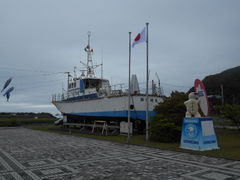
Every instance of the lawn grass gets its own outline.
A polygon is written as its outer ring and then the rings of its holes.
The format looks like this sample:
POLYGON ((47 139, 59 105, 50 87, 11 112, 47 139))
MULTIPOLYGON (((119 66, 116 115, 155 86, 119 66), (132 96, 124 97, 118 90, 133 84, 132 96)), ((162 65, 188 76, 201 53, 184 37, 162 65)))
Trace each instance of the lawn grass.
MULTIPOLYGON (((177 151, 203 155, 215 157, 229 158, 230 159, 240 160, 240 131, 236 130, 224 129, 215 129, 216 131, 218 142, 220 149, 208 151, 197 151, 187 150, 179 148, 180 144, 178 143, 166 143, 150 142, 146 143, 144 135, 136 135, 132 136, 129 143, 131 144, 138 145, 148 146, 161 149, 177 151)), ((79 136, 104 140, 115 142, 123 143, 127 143, 127 136, 107 136, 88 134, 83 134, 78 132, 62 131, 61 131, 60 127, 54 126, 43 126, 39 127, 35 126, 30 126, 26 128, 28 128, 32 129, 58 133, 63 134, 70 134, 75 136, 79 136)))

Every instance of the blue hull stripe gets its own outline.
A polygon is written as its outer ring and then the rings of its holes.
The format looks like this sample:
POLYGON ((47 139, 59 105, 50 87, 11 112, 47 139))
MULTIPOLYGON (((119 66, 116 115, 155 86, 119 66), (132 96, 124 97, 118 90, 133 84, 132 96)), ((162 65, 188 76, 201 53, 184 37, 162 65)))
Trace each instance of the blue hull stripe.
POLYGON ((96 93, 92 94, 81 96, 73 97, 63 100, 65 101, 69 101, 82 100, 95 99, 99 98, 98 97, 96 93))
MULTIPOLYGON (((101 117, 122 117, 127 118, 128 116, 128 111, 124 110, 126 111, 111 111, 99 112, 95 112, 79 113, 70 113, 66 115, 88 116, 101 117)), ((136 119, 146 120, 146 111, 131 111, 131 118, 136 119)), ((153 111, 149 111, 148 114, 149 112, 149 117, 156 115, 157 114, 153 111)))

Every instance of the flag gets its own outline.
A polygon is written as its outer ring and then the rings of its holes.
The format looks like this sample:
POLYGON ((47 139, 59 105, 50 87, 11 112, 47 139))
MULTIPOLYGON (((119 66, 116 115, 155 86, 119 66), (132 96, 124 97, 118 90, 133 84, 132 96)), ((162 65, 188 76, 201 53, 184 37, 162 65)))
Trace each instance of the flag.
POLYGON ((5 91, 3 90, 6 89, 12 80, 12 78, 9 78, 5 83, 1 91, 1 92, 5 91))
POLYGON ((135 38, 133 44, 132 42, 132 47, 133 47, 137 44, 142 42, 146 42, 147 38, 147 36, 146 27, 140 32, 142 33, 138 33, 138 34, 135 38))
POLYGON ((14 87, 12 87, 8 89, 3 96, 6 96, 7 100, 8 101, 9 101, 10 95, 10 91, 11 93, 14 89, 14 87))

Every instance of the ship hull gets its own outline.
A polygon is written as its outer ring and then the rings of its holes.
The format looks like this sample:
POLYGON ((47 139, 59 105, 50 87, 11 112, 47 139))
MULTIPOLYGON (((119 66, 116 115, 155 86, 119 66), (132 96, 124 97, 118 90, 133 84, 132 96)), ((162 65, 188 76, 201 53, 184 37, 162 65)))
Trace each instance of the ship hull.
MULTIPOLYGON (((92 99, 73 101, 54 101, 53 103, 56 107, 63 115, 68 116, 74 116, 83 117, 91 119, 93 118, 104 119, 123 119, 128 117, 128 96, 116 96, 112 97, 106 97, 102 98, 92 99)), ((136 95, 131 97, 131 104, 135 105, 131 111, 131 119, 135 119, 144 120, 146 119, 146 95, 136 95)), ((154 108, 158 103, 162 102, 162 98, 157 96, 149 96, 149 116, 155 116, 154 108)))

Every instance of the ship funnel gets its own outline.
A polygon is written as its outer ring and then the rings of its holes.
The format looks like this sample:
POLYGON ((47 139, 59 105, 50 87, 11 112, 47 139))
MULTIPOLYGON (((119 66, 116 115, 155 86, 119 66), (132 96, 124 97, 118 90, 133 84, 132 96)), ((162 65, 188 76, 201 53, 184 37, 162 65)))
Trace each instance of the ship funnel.
POLYGON ((140 93, 139 86, 139 85, 136 74, 133 74, 131 80, 130 86, 130 90, 131 94, 139 94, 140 93))

